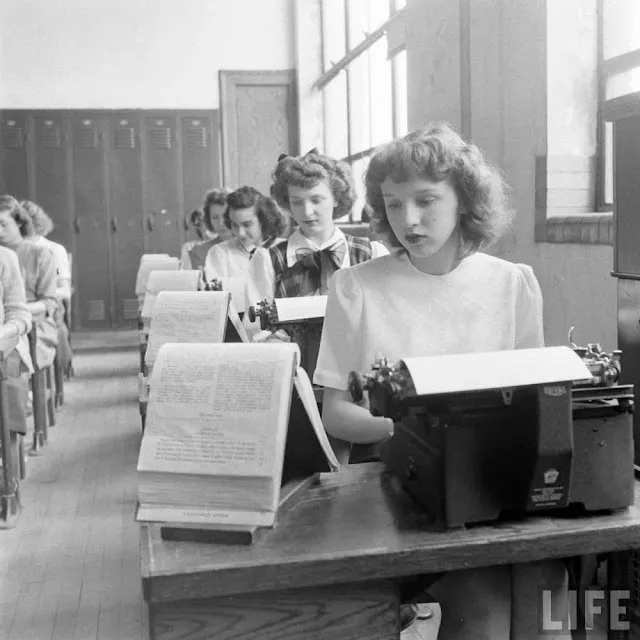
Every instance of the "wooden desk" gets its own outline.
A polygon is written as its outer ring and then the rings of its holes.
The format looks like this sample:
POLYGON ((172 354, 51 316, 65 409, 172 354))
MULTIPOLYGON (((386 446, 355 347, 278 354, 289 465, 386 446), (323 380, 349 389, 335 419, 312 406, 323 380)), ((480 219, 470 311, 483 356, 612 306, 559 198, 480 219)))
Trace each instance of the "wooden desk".
MULTIPOLYGON (((314 638, 320 640, 341 638, 394 639, 399 637, 398 611, 399 595, 393 578, 486 566, 533 561, 595 553, 612 553, 613 581, 620 588, 628 588, 630 551, 640 543, 640 498, 637 490, 635 506, 620 513, 577 518, 528 518, 521 522, 439 532, 432 529, 425 515, 385 472, 380 463, 348 466, 335 474, 323 474, 321 484, 284 517, 276 528, 253 546, 245 547, 162 541, 158 525, 141 527, 142 578, 144 597, 148 604, 151 637, 157 640, 213 638, 220 640, 258 637, 262 640, 314 638)), ((629 637, 618 632, 609 638, 629 637)))

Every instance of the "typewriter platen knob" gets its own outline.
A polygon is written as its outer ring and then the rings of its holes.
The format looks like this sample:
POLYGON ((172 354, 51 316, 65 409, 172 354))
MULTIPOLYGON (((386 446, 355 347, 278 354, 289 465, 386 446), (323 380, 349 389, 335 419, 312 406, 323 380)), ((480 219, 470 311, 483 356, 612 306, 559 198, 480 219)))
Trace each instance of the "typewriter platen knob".
POLYGON ((351 371, 348 376, 348 390, 352 398, 355 403, 360 403, 363 399, 363 377, 359 372, 355 371, 351 371))
POLYGON ((249 305, 247 312, 249 320, 252 323, 256 321, 257 317, 256 318, 255 308, 252 304, 250 307, 249 305))

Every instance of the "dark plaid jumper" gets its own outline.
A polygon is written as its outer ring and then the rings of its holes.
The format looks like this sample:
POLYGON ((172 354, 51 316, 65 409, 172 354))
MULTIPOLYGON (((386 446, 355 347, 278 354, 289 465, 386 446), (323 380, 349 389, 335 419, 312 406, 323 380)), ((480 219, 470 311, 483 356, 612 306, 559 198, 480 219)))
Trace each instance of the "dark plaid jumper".
MULTIPOLYGON (((302 266, 299 262, 291 267, 287 267, 287 260, 288 240, 284 240, 268 250, 271 258, 275 276, 274 298, 298 297, 303 279, 302 266)), ((352 236, 345 234, 345 238, 350 259, 350 263, 352 266, 372 259, 372 247, 370 239, 352 236)))

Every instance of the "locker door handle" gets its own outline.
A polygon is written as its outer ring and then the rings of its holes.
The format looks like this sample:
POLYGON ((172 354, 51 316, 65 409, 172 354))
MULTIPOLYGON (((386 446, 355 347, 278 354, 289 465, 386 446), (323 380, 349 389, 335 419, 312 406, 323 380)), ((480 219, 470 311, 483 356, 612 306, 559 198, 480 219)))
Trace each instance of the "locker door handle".
POLYGON ((154 230, 154 226, 155 228, 153 216, 148 216, 147 219, 147 228, 149 232, 155 231, 154 230))
POLYGON ((79 234, 80 232, 80 225, 79 220, 76 216, 75 220, 74 218, 73 227, 76 234, 79 234))
POLYGON ((111 219, 111 230, 114 235, 117 231, 117 217, 116 219, 115 217, 111 219))

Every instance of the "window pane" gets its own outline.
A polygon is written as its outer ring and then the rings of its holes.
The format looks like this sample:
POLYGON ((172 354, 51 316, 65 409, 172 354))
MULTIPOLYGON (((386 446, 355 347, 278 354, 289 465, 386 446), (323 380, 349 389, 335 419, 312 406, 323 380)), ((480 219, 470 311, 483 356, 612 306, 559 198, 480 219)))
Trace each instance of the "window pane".
POLYGON ((370 125, 369 66, 369 57, 365 55, 360 55, 348 66, 349 76, 349 113, 351 140, 350 154, 354 154, 371 148, 370 125))
POLYGON ((397 53, 392 60, 394 76, 394 98, 395 126, 394 137, 404 136, 408 130, 408 94, 407 71, 407 54, 405 49, 397 53))
POLYGON ((612 99, 633 92, 640 91, 640 67, 606 78, 606 99, 612 99))
POLYGON ((369 31, 369 0, 347 0, 348 4, 348 17, 349 21, 348 28, 348 43, 349 49, 353 49, 357 45, 364 39, 369 31))
POLYGON ((369 50, 370 76, 371 133, 370 140, 370 146, 376 146, 392 139, 393 135, 393 100, 391 63, 387 58, 387 38, 381 38, 369 50))
POLYGON ((389 18, 389 0, 370 0, 368 4, 369 6, 369 31, 371 32, 375 30, 385 23, 389 18))
POLYGON ((352 212, 352 218, 354 222, 362 220, 362 210, 366 202, 364 181, 365 175, 370 159, 369 156, 358 160, 352 163, 352 171, 357 194, 358 194, 358 198, 352 212))
POLYGON ((324 105, 325 137, 325 154, 337 158, 342 158, 348 155, 348 130, 347 107, 347 93, 346 72, 341 72, 323 89, 324 105))
POLYGON ((327 71, 331 66, 342 58, 346 54, 344 0, 323 0, 322 5, 322 25, 323 47, 323 55, 324 71, 327 71))
POLYGON ((603 0, 603 53, 605 60, 640 47, 640 0, 603 0))

